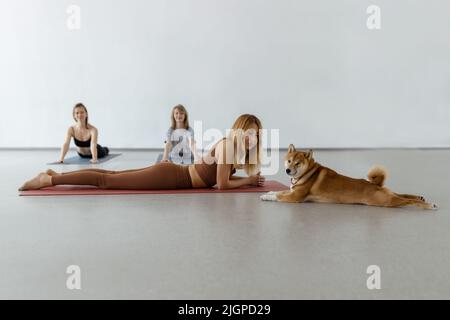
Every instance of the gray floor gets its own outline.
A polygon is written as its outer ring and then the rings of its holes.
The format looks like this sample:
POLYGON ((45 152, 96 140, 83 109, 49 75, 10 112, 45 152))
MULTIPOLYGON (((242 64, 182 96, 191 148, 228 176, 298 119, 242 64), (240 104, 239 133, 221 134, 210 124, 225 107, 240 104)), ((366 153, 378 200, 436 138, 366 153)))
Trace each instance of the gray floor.
MULTIPOLYGON (((450 298, 450 190, 450 150, 371 150, 367 151, 320 151, 315 153, 318 161, 343 173, 357 177, 365 177, 367 170, 374 164, 383 164, 390 170, 387 185, 396 191, 421 194, 441 207, 438 211, 424 211, 414 208, 388 209, 353 205, 313 204, 289 204, 262 202, 256 194, 141 195, 127 196, 18 197, 16 189, 24 180, 47 168, 45 163, 57 159, 56 151, 0 151, 0 298, 40 298, 77 299, 108 298, 129 299, 313 299, 450 298), (81 268, 82 290, 66 289, 66 267, 77 264, 81 268), (367 290, 366 267, 377 264, 381 269, 381 290, 367 290)), ((157 153, 127 151, 120 157, 100 166, 104 168, 121 169, 146 166, 155 160, 157 153)), ((288 183, 281 169, 275 179, 288 183)), ((65 166, 64 170, 78 170, 79 166, 65 166)))

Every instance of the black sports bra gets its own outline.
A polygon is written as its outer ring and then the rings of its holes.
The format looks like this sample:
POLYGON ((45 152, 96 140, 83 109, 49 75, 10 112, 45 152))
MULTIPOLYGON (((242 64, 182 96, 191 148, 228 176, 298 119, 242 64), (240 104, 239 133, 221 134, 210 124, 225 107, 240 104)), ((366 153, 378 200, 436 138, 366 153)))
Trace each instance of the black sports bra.
POLYGON ((91 136, 87 141, 83 141, 76 139, 75 134, 75 132, 73 128, 72 127, 73 133, 74 142, 77 147, 90 147, 91 143, 91 136))

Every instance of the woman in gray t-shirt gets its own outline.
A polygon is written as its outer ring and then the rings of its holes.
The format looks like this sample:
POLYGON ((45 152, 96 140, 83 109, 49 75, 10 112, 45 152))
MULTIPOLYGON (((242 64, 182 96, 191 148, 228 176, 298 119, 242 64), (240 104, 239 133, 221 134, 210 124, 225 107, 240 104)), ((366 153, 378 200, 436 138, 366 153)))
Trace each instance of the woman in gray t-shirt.
POLYGON ((188 114, 183 105, 177 105, 172 109, 171 116, 171 126, 167 131, 164 151, 161 162, 188 163, 194 162, 198 157, 196 150, 196 146, 194 138, 194 131, 189 125, 188 118, 188 114))

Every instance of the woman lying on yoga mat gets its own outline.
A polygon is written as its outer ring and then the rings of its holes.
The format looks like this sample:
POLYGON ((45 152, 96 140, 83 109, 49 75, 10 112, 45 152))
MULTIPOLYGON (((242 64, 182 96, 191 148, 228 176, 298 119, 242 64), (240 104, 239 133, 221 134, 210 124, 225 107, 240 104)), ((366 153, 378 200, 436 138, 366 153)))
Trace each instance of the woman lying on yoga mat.
POLYGON ((98 132, 96 128, 88 122, 88 115, 87 108, 80 102, 73 107, 73 118, 77 123, 73 126, 69 126, 66 136, 65 141, 61 149, 60 158, 58 162, 63 163, 69 148, 72 137, 77 148, 77 152, 80 157, 85 158, 89 158, 91 163, 96 163, 98 158, 103 158, 109 154, 109 149, 98 144, 97 145, 98 132))
POLYGON ((145 168, 120 171, 113 171, 98 169, 88 169, 64 173, 57 173, 52 170, 40 174, 31 180, 27 181, 18 191, 38 189, 56 185, 91 185, 106 189, 168 189, 201 188, 211 187, 215 185, 220 189, 231 189, 246 185, 263 186, 265 181, 264 177, 260 175, 260 168, 261 142, 259 138, 259 133, 262 127, 258 118, 253 115, 243 114, 236 120, 229 135, 214 144, 208 153, 203 156, 200 163, 189 165, 180 165, 169 162, 161 162, 145 168), (249 177, 232 177, 237 169, 244 169, 249 177))

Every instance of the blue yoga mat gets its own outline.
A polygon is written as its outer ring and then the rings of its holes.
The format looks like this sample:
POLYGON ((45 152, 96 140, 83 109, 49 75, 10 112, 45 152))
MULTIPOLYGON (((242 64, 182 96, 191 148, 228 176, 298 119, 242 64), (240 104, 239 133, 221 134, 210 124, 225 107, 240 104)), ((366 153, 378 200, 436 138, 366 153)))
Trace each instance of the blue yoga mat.
MULTIPOLYGON (((55 162, 49 163, 46 164, 49 165, 74 165, 72 164, 81 165, 91 165, 90 160, 91 159, 85 158, 81 158, 81 157, 77 155, 78 156, 69 157, 64 160, 64 163, 55 162)), ((98 162, 96 163, 103 163, 105 162, 121 155, 121 153, 111 153, 113 154, 109 154, 106 156, 97 160, 98 162)))

